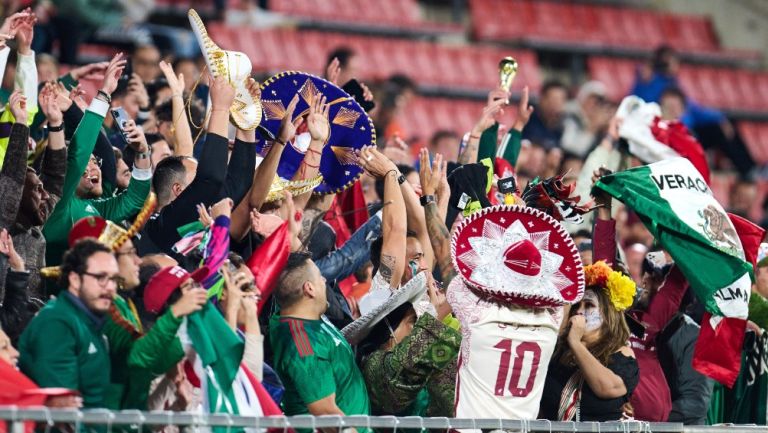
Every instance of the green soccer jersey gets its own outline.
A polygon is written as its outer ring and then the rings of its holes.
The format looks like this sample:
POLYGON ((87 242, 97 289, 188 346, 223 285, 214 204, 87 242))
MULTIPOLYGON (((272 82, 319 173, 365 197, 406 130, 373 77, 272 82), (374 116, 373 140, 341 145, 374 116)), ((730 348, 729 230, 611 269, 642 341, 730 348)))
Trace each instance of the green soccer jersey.
POLYGON ((335 393, 336 405, 347 415, 368 415, 370 411, 368 395, 363 377, 355 362, 354 354, 351 347, 339 331, 324 318, 320 320, 307 320, 275 315, 270 318, 270 341, 274 356, 274 366, 285 387, 285 393, 282 404, 286 415, 309 414, 307 405, 335 393))

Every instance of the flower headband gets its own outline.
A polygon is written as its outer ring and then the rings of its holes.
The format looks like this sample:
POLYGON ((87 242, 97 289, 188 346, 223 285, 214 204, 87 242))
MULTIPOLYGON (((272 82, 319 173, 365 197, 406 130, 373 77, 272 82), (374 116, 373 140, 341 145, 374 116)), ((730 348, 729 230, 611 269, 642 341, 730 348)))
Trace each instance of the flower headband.
POLYGON ((602 260, 584 267, 586 283, 586 287, 598 286, 602 288, 608 296, 613 306, 617 311, 621 312, 632 306, 636 292, 636 284, 632 279, 620 272, 615 271, 602 260))

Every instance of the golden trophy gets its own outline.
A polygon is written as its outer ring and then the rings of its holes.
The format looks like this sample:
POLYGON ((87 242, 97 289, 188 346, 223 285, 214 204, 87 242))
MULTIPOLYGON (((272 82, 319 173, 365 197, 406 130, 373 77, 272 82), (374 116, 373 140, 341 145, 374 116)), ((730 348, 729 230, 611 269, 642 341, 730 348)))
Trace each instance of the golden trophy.
POLYGON ((502 59, 499 64, 500 87, 506 91, 509 92, 518 70, 518 62, 512 57, 509 56, 502 59))

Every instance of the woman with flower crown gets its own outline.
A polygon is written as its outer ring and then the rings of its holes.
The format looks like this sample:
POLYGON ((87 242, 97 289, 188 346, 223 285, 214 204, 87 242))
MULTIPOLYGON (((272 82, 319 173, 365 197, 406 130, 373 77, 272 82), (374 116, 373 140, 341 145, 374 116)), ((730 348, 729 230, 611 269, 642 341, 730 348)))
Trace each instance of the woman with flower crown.
POLYGON ((546 380, 540 408, 540 418, 565 421, 599 421, 620 420, 624 415, 623 410, 639 380, 639 368, 633 352, 628 345, 630 332, 623 313, 632 303, 636 288, 630 277, 612 270, 604 261, 585 267, 586 289, 583 299, 570 309, 566 327, 559 337, 546 380))

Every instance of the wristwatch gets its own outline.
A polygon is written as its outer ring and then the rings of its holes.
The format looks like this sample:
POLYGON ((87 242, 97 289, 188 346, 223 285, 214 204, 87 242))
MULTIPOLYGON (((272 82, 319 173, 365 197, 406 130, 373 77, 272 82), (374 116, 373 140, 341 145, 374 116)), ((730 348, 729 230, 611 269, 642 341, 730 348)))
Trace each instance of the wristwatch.
POLYGON ((436 201, 436 197, 433 195, 424 195, 420 197, 420 202, 421 206, 427 206, 427 205, 436 201))
POLYGON ((49 133, 55 132, 59 132, 64 130, 64 123, 62 123, 57 126, 48 125, 47 128, 49 133))
POLYGON ((406 182, 406 178, 405 177, 401 172, 397 179, 398 184, 401 185, 405 183, 406 182))

